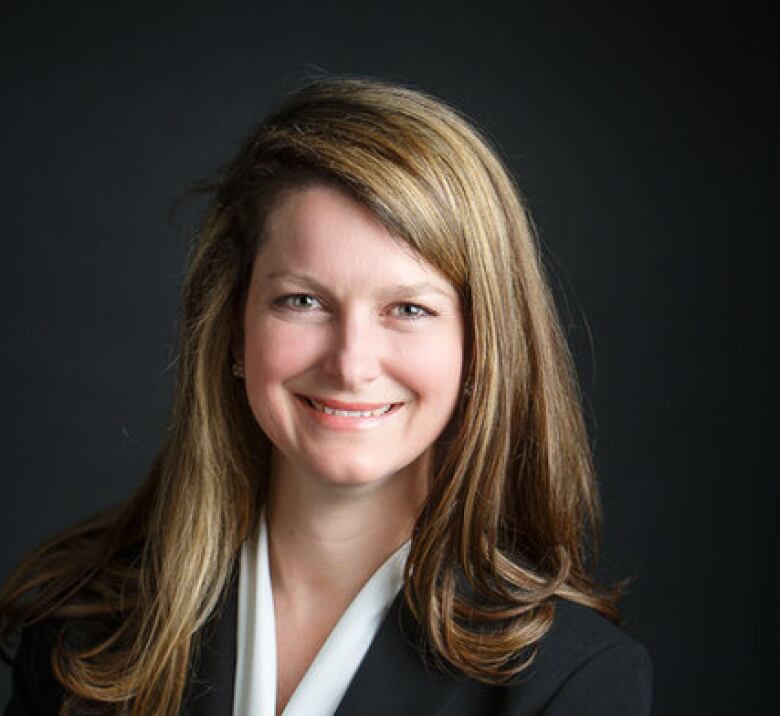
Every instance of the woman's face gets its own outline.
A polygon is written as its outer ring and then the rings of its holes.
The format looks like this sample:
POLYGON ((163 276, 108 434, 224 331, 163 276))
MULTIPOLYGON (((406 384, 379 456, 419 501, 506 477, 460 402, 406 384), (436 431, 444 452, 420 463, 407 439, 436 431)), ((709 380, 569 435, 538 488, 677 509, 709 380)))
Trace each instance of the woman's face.
POLYGON ((276 459, 286 463, 283 467, 335 485, 368 485, 401 474, 415 480, 425 473, 431 446, 446 426, 459 398, 463 349, 463 322, 457 292, 447 279, 409 248, 395 240, 367 209, 338 189, 318 185, 285 193, 268 217, 264 234, 265 240, 254 261, 243 322, 243 352, 247 397, 258 423, 277 449, 276 459))

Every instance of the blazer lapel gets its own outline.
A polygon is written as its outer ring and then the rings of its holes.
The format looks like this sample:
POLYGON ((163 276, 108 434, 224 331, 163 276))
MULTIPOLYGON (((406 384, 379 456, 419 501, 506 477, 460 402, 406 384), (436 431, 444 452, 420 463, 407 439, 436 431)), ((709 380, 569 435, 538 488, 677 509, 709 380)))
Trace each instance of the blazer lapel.
MULTIPOLYGON (((407 608, 401 591, 393 602, 347 690, 334 716, 365 716, 368 712, 374 716, 428 716, 443 712, 461 688, 461 683, 427 666, 423 660, 424 642, 421 629, 407 608)), ((203 629, 199 648, 186 687, 181 712, 182 716, 230 716, 233 712, 234 681, 236 668, 238 580, 234 577, 222 606, 203 629)))
POLYGON ((398 716, 428 716, 445 712, 448 703, 454 699, 461 686, 459 682, 426 665, 423 659, 424 642, 420 626, 415 622, 405 603, 402 591, 396 598, 378 631, 335 713, 335 716, 398 716))
POLYGON ((234 682, 236 669, 238 580, 235 573, 224 601, 214 617, 204 626, 201 635, 199 648, 189 676, 180 713, 184 716, 231 716, 233 712, 234 682))

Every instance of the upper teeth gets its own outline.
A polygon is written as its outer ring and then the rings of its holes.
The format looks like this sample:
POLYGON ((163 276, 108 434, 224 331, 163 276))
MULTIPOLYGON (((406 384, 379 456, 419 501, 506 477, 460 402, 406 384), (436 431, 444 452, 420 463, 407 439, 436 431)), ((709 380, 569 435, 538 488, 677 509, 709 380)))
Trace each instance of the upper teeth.
POLYGON ((369 417, 382 415, 391 409, 392 404, 388 404, 380 408, 370 411, 354 411, 334 409, 319 403, 312 399, 309 399, 313 406, 319 410, 331 415, 350 417, 369 417))

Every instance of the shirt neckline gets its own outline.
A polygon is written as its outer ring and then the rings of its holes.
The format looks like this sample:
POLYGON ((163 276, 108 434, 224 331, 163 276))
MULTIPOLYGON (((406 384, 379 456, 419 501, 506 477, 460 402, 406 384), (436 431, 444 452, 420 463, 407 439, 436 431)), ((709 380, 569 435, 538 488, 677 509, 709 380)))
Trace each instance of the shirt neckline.
MULTIPOLYGON (((368 580, 348 606, 328 636, 285 706, 282 716, 329 716, 335 712, 392 603, 403 585, 404 568, 411 544, 410 539, 390 555, 368 580)), ((237 642, 237 664, 234 688, 234 716, 274 716, 276 707, 276 687, 277 673, 275 621, 268 549, 268 528, 263 514, 256 538, 247 540, 241 550, 238 597, 237 642)))

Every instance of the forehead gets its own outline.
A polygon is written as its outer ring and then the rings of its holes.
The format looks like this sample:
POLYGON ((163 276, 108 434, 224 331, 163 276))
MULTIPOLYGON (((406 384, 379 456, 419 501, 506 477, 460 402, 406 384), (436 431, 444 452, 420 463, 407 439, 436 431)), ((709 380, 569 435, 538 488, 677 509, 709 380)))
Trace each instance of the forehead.
POLYGON ((285 192, 268 215, 263 232, 263 240, 255 261, 255 269, 261 268, 266 277, 287 272, 314 272, 324 280, 332 279, 336 283, 347 285, 371 282, 383 284, 425 282, 433 285, 455 298, 457 294, 449 280, 404 242, 393 236, 381 222, 364 206, 339 189, 322 185, 316 185, 285 192))

